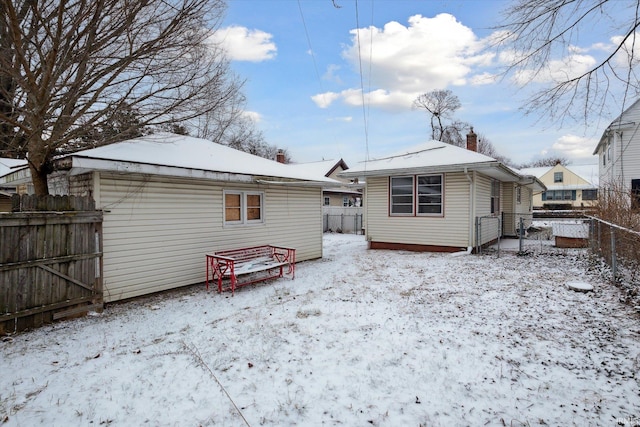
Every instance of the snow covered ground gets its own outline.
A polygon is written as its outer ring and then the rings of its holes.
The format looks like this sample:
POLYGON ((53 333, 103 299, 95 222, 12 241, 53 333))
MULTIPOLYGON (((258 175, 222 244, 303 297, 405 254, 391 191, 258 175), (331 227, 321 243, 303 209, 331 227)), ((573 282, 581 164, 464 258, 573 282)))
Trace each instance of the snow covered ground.
POLYGON ((295 281, 285 279, 239 290, 234 297, 197 287, 110 306, 101 314, 54 324, 0 341, 0 422, 7 426, 132 425, 174 426, 315 425, 434 426, 637 425, 640 413, 640 319, 635 310, 619 302, 619 290, 605 283, 582 249, 519 256, 510 250, 468 256, 367 250, 363 236, 326 234, 324 259, 299 264, 295 281), (594 293, 569 291, 565 282, 577 280, 594 285, 594 293))

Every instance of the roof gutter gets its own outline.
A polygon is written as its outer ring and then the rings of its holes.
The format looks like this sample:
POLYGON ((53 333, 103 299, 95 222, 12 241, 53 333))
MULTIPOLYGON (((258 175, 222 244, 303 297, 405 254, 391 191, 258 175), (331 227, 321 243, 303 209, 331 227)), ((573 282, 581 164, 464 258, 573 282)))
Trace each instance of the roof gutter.
POLYGON ((266 179, 256 179, 254 182, 261 184, 276 185, 281 185, 303 187, 307 187, 330 188, 337 188, 342 185, 339 183, 330 183, 319 181, 274 181, 266 179))
MULTIPOLYGON (((465 169, 472 170, 478 170, 494 168, 502 165, 497 161, 486 162, 469 164, 440 165, 434 166, 419 166, 406 168, 388 169, 376 169, 357 171, 348 170, 339 173, 338 176, 345 177, 387 176, 391 174, 416 174, 423 173, 427 170, 432 173, 458 172, 465 169)), ((503 167, 503 169, 513 175, 513 172, 508 169, 503 167)), ((369 166, 373 168, 375 166, 369 166)))

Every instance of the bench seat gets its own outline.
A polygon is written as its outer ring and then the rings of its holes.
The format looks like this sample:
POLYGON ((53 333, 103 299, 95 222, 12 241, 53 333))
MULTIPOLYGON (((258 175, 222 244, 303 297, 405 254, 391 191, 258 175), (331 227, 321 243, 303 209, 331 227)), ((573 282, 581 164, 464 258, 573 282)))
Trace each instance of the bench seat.
POLYGON ((229 285, 228 289, 234 293, 237 287, 281 277, 285 274, 289 274, 294 280, 295 270, 295 249, 291 248, 271 245, 264 245, 252 247, 218 251, 212 254, 206 254, 206 287, 209 288, 209 280, 217 281, 219 293, 223 291, 223 281, 228 281, 229 285))

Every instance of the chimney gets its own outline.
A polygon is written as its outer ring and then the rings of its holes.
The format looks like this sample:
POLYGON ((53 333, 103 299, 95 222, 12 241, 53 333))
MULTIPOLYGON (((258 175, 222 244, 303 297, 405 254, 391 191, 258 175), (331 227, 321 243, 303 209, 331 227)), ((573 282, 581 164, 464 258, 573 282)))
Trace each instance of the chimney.
POLYGON ((276 156, 276 161, 280 163, 285 163, 285 154, 283 150, 282 149, 278 149, 276 156))
POLYGON ((467 149, 471 151, 477 152, 477 134, 474 133, 473 128, 471 126, 470 131, 467 135, 467 149))

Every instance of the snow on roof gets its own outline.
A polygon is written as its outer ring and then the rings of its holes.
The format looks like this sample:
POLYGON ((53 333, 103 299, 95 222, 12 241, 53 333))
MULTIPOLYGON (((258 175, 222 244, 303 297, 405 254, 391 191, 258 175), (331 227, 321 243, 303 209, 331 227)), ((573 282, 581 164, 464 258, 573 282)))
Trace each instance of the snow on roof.
POLYGON ((519 169, 519 172, 524 175, 536 176, 534 177, 539 178, 540 178, 547 172, 552 168, 550 167, 533 167, 529 168, 525 168, 519 169))
POLYGON ((583 179, 592 184, 597 188, 599 184, 599 165, 595 164, 590 165, 571 165, 567 166, 567 170, 568 169, 583 179))
POLYGON ((12 171, 12 168, 16 166, 26 166, 26 160, 22 159, 4 158, 0 158, 0 177, 12 171))
MULTIPOLYGON (((565 168, 591 184, 595 187, 598 187, 599 181, 599 168, 597 164, 592 164, 590 165, 564 165, 565 168)), ((548 166, 544 167, 522 168, 519 173, 526 175, 533 175, 540 179, 545 174, 551 170, 554 166, 548 166)))
POLYGON ((289 163, 288 166, 299 170, 305 170, 309 172, 317 175, 326 176, 336 165, 340 160, 330 159, 332 160, 327 160, 305 163, 289 163))
POLYGON ((497 163, 495 159, 479 153, 439 141, 432 140, 399 152, 387 157, 362 162, 348 170, 347 174, 351 175, 363 172, 384 171, 400 170, 416 168, 423 168, 449 166, 457 165, 462 166, 473 164, 490 163, 492 162, 497 163))
POLYGON ((205 171, 290 179, 319 182, 336 183, 336 181, 314 171, 302 168, 292 168, 288 165, 237 150, 221 144, 198 138, 168 133, 159 133, 82 151, 70 155, 69 157, 97 159, 118 162, 124 162, 182 168, 205 171))

